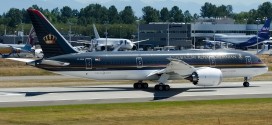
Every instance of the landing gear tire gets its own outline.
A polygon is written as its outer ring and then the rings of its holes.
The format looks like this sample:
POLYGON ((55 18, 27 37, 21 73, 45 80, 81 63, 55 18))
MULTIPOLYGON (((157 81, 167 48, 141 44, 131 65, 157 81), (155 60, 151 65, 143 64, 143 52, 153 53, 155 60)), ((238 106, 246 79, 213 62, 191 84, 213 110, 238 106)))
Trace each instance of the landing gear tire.
POLYGON ((160 90, 158 89, 159 85, 155 85, 154 89, 155 87, 155 90, 160 90))
POLYGON ((159 85, 158 88, 159 91, 163 91, 164 89, 163 85, 159 85))
POLYGON ((133 89, 140 89, 142 87, 140 83, 134 83, 133 87, 135 88, 133 89))
POLYGON ((146 83, 142 83, 142 87, 143 89, 147 89, 148 88, 148 84, 146 83))
POLYGON ((249 82, 244 82, 243 85, 245 87, 249 87, 250 86, 249 82))
POLYGON ((165 85, 157 84, 159 85, 155 85, 155 87, 154 87, 156 91, 169 91, 170 90, 170 86, 169 85, 165 85))
POLYGON ((164 89, 165 91, 169 91, 170 90, 170 86, 168 85, 164 85, 164 89))
POLYGON ((133 89, 147 89, 148 87, 148 83, 134 83, 133 87, 135 88, 133 89))

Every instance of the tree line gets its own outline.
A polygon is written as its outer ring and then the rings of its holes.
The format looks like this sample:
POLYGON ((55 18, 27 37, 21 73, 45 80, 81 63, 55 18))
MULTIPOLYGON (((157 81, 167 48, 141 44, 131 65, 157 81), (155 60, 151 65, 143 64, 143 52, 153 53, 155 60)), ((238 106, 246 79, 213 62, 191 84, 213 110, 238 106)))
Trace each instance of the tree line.
MULTIPOLYGON (((103 34, 106 25, 109 29, 109 34, 113 37, 123 37, 130 38, 136 31, 137 23, 141 23, 160 22, 180 22, 191 23, 200 17, 216 18, 217 17, 227 17, 235 19, 235 23, 246 23, 255 24, 258 17, 263 23, 262 19, 272 17, 272 2, 265 2, 258 6, 258 10, 252 9, 247 12, 234 13, 231 5, 223 5, 217 6, 211 3, 207 2, 200 8, 200 14, 192 14, 187 10, 183 11, 182 9, 177 6, 173 6, 173 7, 169 9, 165 7, 159 10, 150 6, 146 6, 142 8, 143 15, 140 17, 136 17, 134 12, 131 6, 127 6, 122 10, 118 11, 116 7, 113 5, 108 8, 99 4, 90 4, 84 8, 82 8, 79 10, 70 8, 69 6, 65 6, 61 8, 55 8, 51 10, 45 9, 36 5, 32 5, 31 9, 32 8, 39 10, 60 30, 63 32, 68 32, 69 25, 72 25, 73 31, 78 34, 87 35, 91 35, 93 34, 91 26, 93 23, 98 24, 96 28, 101 29, 99 34, 103 34), (119 31, 121 27, 123 32, 119 31)), ((0 33, 3 34, 3 30, 5 27, 8 31, 8 33, 13 33, 20 25, 24 24, 26 31, 30 26, 31 22, 27 13, 26 9, 11 8, 11 9, 1 15, 0 16, 0 33)))

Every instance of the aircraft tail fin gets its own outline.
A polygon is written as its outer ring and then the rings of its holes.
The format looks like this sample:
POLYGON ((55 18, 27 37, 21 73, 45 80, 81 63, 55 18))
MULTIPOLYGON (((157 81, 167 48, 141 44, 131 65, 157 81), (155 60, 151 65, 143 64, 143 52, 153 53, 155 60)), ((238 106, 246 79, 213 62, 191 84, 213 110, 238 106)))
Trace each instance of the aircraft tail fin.
POLYGON ((32 49, 31 49, 34 45, 34 36, 36 35, 34 30, 33 26, 32 26, 29 33, 28 38, 28 40, 26 44, 23 48, 24 50, 28 51, 32 51, 32 49))
POLYGON ((267 19, 264 24, 263 26, 258 33, 258 37, 264 38, 265 39, 269 39, 270 38, 270 34, 269 31, 270 27, 271 19, 267 19))
POLYGON ((75 53, 79 52, 75 50, 70 44, 46 18, 40 11, 30 8, 27 11, 29 15, 36 33, 39 43, 40 44, 44 54, 44 58, 47 58, 61 55, 66 54, 75 53))
POLYGON ((31 48, 33 47, 29 44, 25 44, 25 47, 24 45, 23 50, 31 52, 33 50, 31 48))
POLYGON ((95 24, 93 24, 93 27, 96 40, 97 39, 101 38, 100 37, 96 28, 95 24))
POLYGON ((28 41, 27 44, 31 44, 29 45, 34 46, 34 36, 36 36, 35 30, 34 30, 33 26, 32 26, 29 33, 28 37, 28 41))

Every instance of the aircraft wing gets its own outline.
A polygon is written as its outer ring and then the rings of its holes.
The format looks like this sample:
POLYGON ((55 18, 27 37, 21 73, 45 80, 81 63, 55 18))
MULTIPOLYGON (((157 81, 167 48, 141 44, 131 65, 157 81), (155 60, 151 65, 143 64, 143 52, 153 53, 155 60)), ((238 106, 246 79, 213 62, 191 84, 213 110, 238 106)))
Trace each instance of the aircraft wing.
POLYGON ((132 42, 133 44, 142 42, 147 41, 150 39, 146 39, 144 40, 136 41, 132 42))
POLYGON ((181 60, 171 58, 167 58, 171 61, 170 62, 167 66, 167 67, 161 70, 156 71, 149 74, 147 77, 158 74, 169 73, 176 73, 182 76, 186 76, 190 75, 196 70, 195 67, 192 66, 181 60))
POLYGON ((263 43, 268 44, 272 44, 272 41, 270 41, 266 40, 268 41, 263 41, 263 43))
MULTIPOLYGON (((40 62, 38 63, 42 64, 56 66, 66 66, 70 65, 70 63, 57 61, 53 60, 49 60, 43 59, 38 61, 40 62)), ((33 62, 38 60, 23 58, 6 58, 8 59, 17 61, 24 62, 30 65, 31 65, 32 61, 33 62)))

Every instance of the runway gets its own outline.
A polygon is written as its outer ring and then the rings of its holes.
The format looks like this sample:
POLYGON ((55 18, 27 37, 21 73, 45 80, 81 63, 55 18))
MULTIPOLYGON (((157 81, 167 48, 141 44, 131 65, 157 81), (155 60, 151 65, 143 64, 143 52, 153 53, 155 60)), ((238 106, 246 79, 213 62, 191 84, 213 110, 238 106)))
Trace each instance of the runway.
POLYGON ((190 83, 174 84, 170 84, 171 87, 171 91, 154 91, 153 84, 149 84, 150 88, 145 90, 136 90, 132 88, 132 84, 124 85, 111 85, 89 86, 60 87, 42 87, 20 88, 0 88, 0 107, 12 107, 35 106, 60 105, 75 104, 84 104, 107 103, 114 103, 137 102, 143 102, 166 101, 173 101, 196 100, 202 100, 225 99, 248 98, 272 98, 272 82, 268 81, 251 81, 251 87, 243 87, 241 82, 223 82, 220 86, 214 87, 199 87, 195 86, 190 83))

